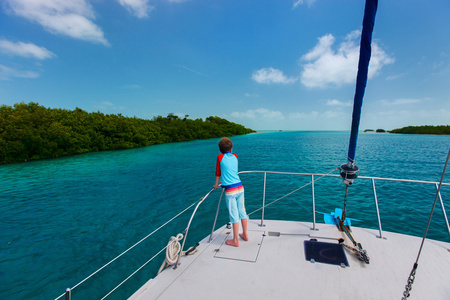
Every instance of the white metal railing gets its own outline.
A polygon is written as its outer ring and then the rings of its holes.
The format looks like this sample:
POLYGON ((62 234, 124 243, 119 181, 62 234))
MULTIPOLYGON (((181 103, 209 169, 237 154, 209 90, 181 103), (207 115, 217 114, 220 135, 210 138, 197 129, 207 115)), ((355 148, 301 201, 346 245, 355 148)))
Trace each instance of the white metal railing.
MULTIPOLYGON (((338 169, 334 169, 334 170, 326 174, 306 173, 286 172, 264 171, 243 171, 238 174, 249 174, 260 173, 264 175, 263 182, 263 192, 262 207, 251 213, 252 214, 262 209, 261 223, 260 226, 263 226, 264 216, 264 208, 309 185, 313 186, 312 187, 313 222, 313 230, 315 230, 316 224, 315 213, 316 215, 315 204, 315 191, 314 184, 316 181, 325 177, 336 177, 341 178, 341 175, 332 175, 331 173, 338 169), (265 201, 267 174, 273 174, 297 176, 310 176, 312 181, 279 198, 266 205, 265 201)), ((358 179, 372 180, 374 198, 377 216, 379 232, 379 238, 382 238, 382 228, 376 189, 375 181, 382 181, 403 182, 423 184, 431 184, 435 185, 440 203, 443 216, 447 229, 450 240, 450 228, 448 219, 440 191, 438 190, 439 182, 415 180, 374 177, 358 176, 358 179)), ((450 186, 450 183, 442 183, 442 186, 450 186)))
MULTIPOLYGON (((261 210, 261 221, 260 226, 264 226, 265 208, 286 197, 310 185, 311 185, 313 213, 313 225, 312 230, 316 230, 315 189, 314 183, 319 180, 325 177, 334 177, 341 178, 341 176, 330 174, 339 169, 337 168, 326 174, 306 173, 285 172, 265 171, 243 171, 238 174, 253 174, 258 173, 263 174, 263 188, 262 203, 261 207, 248 214, 250 215, 261 210), (294 176, 306 176, 311 177, 311 181, 298 188, 271 202, 266 205, 266 186, 268 174, 274 174, 294 176)), ((175 270, 178 265, 190 227, 192 221, 199 207, 208 196, 212 193, 214 189, 212 189, 203 197, 199 201, 195 202, 178 214, 116 257, 93 273, 71 288, 68 288, 65 293, 54 299, 57 300, 65 296, 66 300, 71 298, 71 292, 79 286, 116 260, 145 240, 174 220, 196 204, 197 204, 191 216, 187 226, 184 232, 184 237, 177 261, 174 267, 175 270)), ((450 228, 448 218, 445 209, 441 194, 438 188, 439 182, 411 180, 387 178, 358 176, 359 179, 371 180, 372 184, 378 223, 379 233, 379 238, 383 238, 382 228, 378 203, 375 181, 390 181, 415 183, 424 184, 434 184, 438 192, 438 196, 449 236, 450 239, 450 228)), ((154 255, 151 259, 146 262, 117 286, 102 298, 103 300, 107 297, 119 287, 167 248, 166 246, 154 255)), ((218 204, 215 218, 209 241, 209 243, 212 239, 215 228, 223 192, 223 188, 218 204)), ((441 183, 445 186, 450 186, 450 183, 441 183)))

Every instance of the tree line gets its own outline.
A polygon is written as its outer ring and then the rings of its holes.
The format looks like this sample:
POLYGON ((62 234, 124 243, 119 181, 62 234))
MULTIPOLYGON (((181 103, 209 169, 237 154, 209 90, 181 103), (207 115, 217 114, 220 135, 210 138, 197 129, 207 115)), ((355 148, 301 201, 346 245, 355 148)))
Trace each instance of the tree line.
POLYGON ((188 114, 183 119, 171 113, 166 117, 158 116, 150 120, 98 112, 89 113, 79 108, 74 110, 46 108, 38 103, 31 102, 27 104, 22 102, 12 106, 0 105, 0 163, 4 164, 79 154, 95 151, 126 149, 172 142, 177 142, 246 134, 254 132, 253 130, 219 117, 209 117, 205 119, 188 119, 188 114))
POLYGON ((392 133, 411 134, 424 134, 443 135, 449 135, 450 133, 450 126, 448 125, 433 126, 429 125, 424 125, 426 126, 410 126, 397 129, 395 129, 388 132, 392 133))

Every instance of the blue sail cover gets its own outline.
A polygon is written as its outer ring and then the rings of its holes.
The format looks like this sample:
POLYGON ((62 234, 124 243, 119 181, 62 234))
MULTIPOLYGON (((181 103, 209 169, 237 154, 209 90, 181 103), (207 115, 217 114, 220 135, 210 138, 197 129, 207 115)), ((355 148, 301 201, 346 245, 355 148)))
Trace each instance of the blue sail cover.
POLYGON ((353 165, 355 160, 355 156, 359 125, 360 121, 361 109, 367 80, 369 63, 371 55, 371 45, 374 22, 378 4, 378 0, 366 0, 360 46, 360 53, 357 76, 353 110, 351 131, 348 155, 348 163, 353 165))

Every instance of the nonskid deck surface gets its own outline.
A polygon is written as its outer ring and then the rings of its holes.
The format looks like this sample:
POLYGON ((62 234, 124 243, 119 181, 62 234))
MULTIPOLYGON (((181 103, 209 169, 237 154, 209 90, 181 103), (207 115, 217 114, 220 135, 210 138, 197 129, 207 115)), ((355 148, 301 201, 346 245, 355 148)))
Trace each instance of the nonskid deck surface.
MULTIPOLYGON (((349 267, 306 261, 304 250, 304 241, 314 238, 321 242, 338 243, 337 238, 345 238, 348 245, 348 238, 333 225, 316 224, 317 231, 311 230, 312 223, 267 220, 264 227, 259 226, 260 221, 249 220, 249 242, 241 240, 238 248, 225 245, 224 241, 230 237, 231 231, 224 226, 216 231, 212 242, 208 244, 209 236, 201 241, 198 252, 192 256, 182 257, 180 267, 175 270, 169 268, 143 286, 129 299, 316 299, 401 299, 420 246, 421 238, 386 232, 382 233, 386 239, 377 238, 378 231, 356 227, 352 228, 354 237, 366 249, 370 259, 370 265, 360 261, 353 254, 345 250, 349 267), (279 236, 269 235, 268 232, 280 232, 279 236)), ((450 244, 428 239, 424 244, 411 294, 410 299, 449 299, 450 291, 450 244)))

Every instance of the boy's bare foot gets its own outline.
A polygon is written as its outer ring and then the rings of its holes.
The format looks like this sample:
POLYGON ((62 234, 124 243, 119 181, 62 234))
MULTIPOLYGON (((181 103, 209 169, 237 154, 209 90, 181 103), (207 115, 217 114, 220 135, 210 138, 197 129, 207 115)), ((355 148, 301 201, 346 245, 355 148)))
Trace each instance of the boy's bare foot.
POLYGON ((239 242, 233 242, 235 241, 231 239, 227 239, 225 242, 227 245, 237 247, 239 246, 239 242))
POLYGON ((248 241, 249 240, 247 235, 245 235, 242 233, 238 235, 245 241, 248 241))

